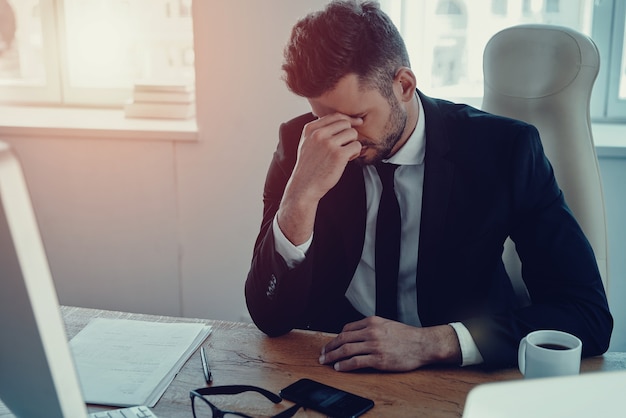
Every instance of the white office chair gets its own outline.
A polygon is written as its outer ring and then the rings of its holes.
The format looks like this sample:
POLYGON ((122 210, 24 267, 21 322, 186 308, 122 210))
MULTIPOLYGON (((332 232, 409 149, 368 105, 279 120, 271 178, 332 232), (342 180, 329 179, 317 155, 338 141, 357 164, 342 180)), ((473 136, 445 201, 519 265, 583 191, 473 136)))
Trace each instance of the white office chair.
MULTIPOLYGON (((556 178, 568 204, 590 242, 595 254, 605 289, 608 289, 607 233, 604 200, 599 167, 590 124, 590 98, 593 85, 599 70, 599 53, 593 41, 588 37, 570 28, 548 25, 521 25, 502 30, 494 35, 486 45, 483 58, 484 86, 483 110, 531 123, 539 130, 545 152, 553 166, 556 178)), ((528 297, 521 278, 521 265, 512 241, 508 238, 503 256, 506 268, 518 292, 528 297)))

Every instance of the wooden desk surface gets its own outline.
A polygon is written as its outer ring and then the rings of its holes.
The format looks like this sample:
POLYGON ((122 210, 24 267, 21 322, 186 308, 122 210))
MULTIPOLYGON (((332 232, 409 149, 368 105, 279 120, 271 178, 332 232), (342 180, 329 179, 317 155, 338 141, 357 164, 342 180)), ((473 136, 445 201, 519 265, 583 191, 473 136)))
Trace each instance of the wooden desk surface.
MULTIPOLYGON (((522 377, 517 369, 486 371, 476 368, 441 367, 422 369, 406 373, 383 373, 374 371, 343 373, 334 371, 331 367, 320 365, 317 360, 322 346, 332 338, 331 334, 306 331, 295 331, 278 338, 268 338, 252 324, 182 318, 165 317, 68 307, 61 307, 70 339, 94 317, 121 318, 173 322, 204 322, 213 326, 213 331, 204 343, 213 376, 213 385, 247 384, 259 386, 276 393, 289 384, 304 376, 374 400, 376 406, 364 416, 379 417, 460 417, 468 391, 480 383, 518 379, 522 377)), ((160 418, 191 417, 189 391, 205 386, 199 354, 194 353, 154 408, 160 418)), ((288 400, 275 405, 256 394, 210 397, 213 403, 223 409, 247 413, 253 416, 271 416, 292 405, 288 400)), ((626 369, 626 353, 608 353, 603 356, 582 360, 581 372, 626 369)), ((317 412, 301 409, 295 417, 322 417, 317 412)), ((90 412, 103 408, 90 407, 90 412)))

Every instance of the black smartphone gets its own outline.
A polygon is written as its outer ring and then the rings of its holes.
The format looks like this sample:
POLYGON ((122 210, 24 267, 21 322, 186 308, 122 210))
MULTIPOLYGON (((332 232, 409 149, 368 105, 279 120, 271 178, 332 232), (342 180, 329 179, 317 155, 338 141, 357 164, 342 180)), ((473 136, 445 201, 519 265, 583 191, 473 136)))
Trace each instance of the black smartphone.
POLYGON ((322 413, 334 418, 348 418, 357 417, 363 414, 374 406, 374 402, 369 399, 305 378, 297 381, 283 389, 280 392, 281 397, 305 407, 322 413))

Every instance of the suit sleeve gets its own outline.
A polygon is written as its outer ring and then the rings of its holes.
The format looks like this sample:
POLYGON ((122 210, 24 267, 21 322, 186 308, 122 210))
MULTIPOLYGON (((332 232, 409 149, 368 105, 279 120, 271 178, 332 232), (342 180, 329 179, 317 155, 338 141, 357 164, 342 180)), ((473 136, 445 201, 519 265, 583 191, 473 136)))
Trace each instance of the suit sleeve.
POLYGON ((272 223, 280 204, 287 183, 295 165, 299 140, 303 125, 313 118, 309 113, 281 126, 279 144, 273 156, 266 178, 263 195, 264 208, 261 228, 254 246, 252 262, 245 285, 245 294, 248 310, 253 320, 260 330, 271 336, 283 335, 301 324, 305 308, 308 302, 312 278, 311 265, 310 261, 312 248, 308 258, 291 270, 285 261, 276 251, 272 227, 272 223))
POLYGON ((535 128, 529 127, 526 135, 520 136, 516 141, 511 159, 512 175, 513 224, 510 234, 522 262, 522 275, 531 299, 530 306, 495 315, 472 319, 464 322, 475 340, 487 366, 515 365, 517 358, 517 349, 519 342, 528 332, 538 329, 558 329, 577 335, 583 342, 583 356, 599 355, 607 350, 613 326, 605 292, 592 248, 566 204, 563 195, 556 182, 552 168, 543 151, 538 133, 535 128))

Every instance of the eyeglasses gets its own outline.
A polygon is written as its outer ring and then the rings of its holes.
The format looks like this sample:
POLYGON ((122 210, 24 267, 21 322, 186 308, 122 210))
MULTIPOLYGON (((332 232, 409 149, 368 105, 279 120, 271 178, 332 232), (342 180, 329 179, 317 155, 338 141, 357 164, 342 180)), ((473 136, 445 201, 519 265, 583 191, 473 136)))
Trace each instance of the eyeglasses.
MULTIPOLYGON (((190 391, 190 396, 193 415, 194 418, 224 418, 235 417, 254 418, 246 414, 239 412, 221 410, 204 397, 208 395, 231 395, 251 391, 256 392, 264 396, 269 400, 276 404, 282 401, 281 397, 269 391, 259 387, 247 385, 230 385, 226 386, 217 386, 201 388, 190 391), (196 407, 195 398, 201 399, 204 403, 199 403, 196 407)), ((276 415, 272 418, 288 418, 294 416, 301 406, 296 404, 276 415)))

